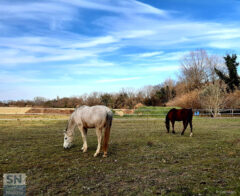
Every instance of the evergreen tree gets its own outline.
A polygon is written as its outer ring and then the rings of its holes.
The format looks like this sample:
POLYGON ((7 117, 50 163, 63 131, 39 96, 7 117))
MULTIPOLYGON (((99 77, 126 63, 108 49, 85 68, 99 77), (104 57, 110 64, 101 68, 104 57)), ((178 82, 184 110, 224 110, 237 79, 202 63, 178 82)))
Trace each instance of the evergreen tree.
POLYGON ((161 103, 163 104, 167 102, 168 100, 167 94, 167 90, 163 87, 158 91, 157 90, 155 95, 160 102, 161 103))
POLYGON ((228 54, 225 58, 224 56, 225 61, 225 65, 227 66, 228 71, 228 75, 226 75, 221 71, 215 68, 215 71, 216 73, 222 81, 223 80, 227 85, 229 90, 233 92, 236 88, 240 88, 240 77, 239 77, 237 72, 237 68, 239 64, 239 63, 236 62, 237 56, 236 54, 232 54, 232 56, 231 56, 228 54))
POLYGON ((105 93, 106 94, 102 94, 100 97, 101 103, 105 105, 106 106, 111 107, 113 102, 113 99, 111 94, 105 93))

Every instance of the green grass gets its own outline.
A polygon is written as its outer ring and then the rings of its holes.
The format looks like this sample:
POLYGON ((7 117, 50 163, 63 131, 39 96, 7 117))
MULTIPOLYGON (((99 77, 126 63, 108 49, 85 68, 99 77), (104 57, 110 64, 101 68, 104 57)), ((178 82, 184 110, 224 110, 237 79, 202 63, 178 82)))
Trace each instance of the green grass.
MULTIPOLYGON (((154 116, 155 115, 164 116, 168 113, 170 109, 175 108, 173 107, 168 107, 152 106, 142 106, 135 110, 134 114, 135 112, 135 114, 144 115, 154 116)), ((179 107, 174 107, 177 109, 179 109, 179 107)))
POLYGON ((181 107, 170 107, 152 106, 143 106, 136 109, 135 109, 133 114, 125 114, 122 116, 116 115, 116 113, 113 109, 113 113, 115 114, 115 118, 139 118, 160 117, 166 116, 170 109, 174 108, 178 109, 181 107))
MULTIPOLYGON (((189 135, 189 129, 187 129, 184 136, 180 136, 183 123, 176 123, 176 135, 166 133, 163 119, 153 119, 114 119, 109 150, 109 157, 104 159, 100 156, 94 159, 93 155, 96 149, 97 142, 94 129, 88 131, 88 144, 89 148, 87 153, 81 153, 82 140, 79 133, 76 129, 76 138, 74 147, 68 150, 62 149, 63 139, 62 131, 66 125, 66 121, 44 120, 26 121, 22 120, 16 121, 0 121, 0 174, 7 173, 27 173, 27 195, 68 195, 153 195, 157 194, 166 195, 240 195, 240 118, 198 119, 193 119, 194 135, 191 139, 189 135)), ((0 177, 0 185, 3 181, 0 177)))

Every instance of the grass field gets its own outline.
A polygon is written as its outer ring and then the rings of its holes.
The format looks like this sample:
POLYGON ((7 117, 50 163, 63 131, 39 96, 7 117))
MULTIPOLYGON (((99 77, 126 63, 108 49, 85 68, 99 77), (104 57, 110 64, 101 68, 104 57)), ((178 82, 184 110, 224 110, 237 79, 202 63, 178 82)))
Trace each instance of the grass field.
POLYGON ((152 116, 156 115, 161 116, 166 116, 166 115, 170 110, 170 109, 174 108, 179 109, 179 107, 169 107, 153 106, 141 106, 143 107, 138 107, 140 108, 136 109, 134 113, 136 114, 152 116))
MULTIPOLYGON (((176 124, 177 135, 166 134, 163 119, 114 119, 108 158, 93 157, 97 143, 94 129, 88 131, 88 152, 83 154, 80 149, 82 145, 80 134, 76 130, 76 138, 74 147, 68 150, 62 149, 63 139, 62 131, 66 125, 66 120, 46 120, 42 119, 33 121, 20 119, 15 121, 0 120, 0 174, 7 173, 27 173, 27 195, 68 195, 153 195, 157 194, 166 195, 240 195, 240 118, 228 118, 210 119, 193 119, 194 135, 191 139, 187 129, 184 136, 179 136, 182 128, 181 122, 176 124)), ((0 186, 3 181, 0 177, 0 186)))

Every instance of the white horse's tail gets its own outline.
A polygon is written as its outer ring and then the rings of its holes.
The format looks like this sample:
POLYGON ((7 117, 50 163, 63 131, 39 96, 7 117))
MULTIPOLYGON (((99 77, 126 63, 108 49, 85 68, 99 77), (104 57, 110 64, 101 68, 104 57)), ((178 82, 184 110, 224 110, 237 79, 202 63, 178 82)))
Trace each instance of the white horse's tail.
POLYGON ((104 157, 108 156, 107 155, 108 144, 110 135, 110 131, 112 123, 113 115, 113 114, 110 110, 107 114, 106 119, 106 124, 105 129, 104 140, 103 145, 104 157))
POLYGON ((107 115, 106 119, 107 117, 106 121, 107 123, 106 122, 106 127, 110 127, 111 128, 112 123, 113 115, 112 111, 109 111, 107 114, 107 115))

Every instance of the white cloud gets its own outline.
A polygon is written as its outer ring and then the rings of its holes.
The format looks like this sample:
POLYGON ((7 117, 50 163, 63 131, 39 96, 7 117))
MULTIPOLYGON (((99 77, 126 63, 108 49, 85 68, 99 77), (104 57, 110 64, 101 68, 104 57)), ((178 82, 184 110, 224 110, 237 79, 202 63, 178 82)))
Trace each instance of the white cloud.
POLYGON ((139 62, 139 65, 143 66, 156 64, 157 65, 168 62, 172 61, 177 62, 184 56, 190 52, 188 51, 170 52, 167 53, 162 51, 154 51, 156 52, 140 53, 128 55, 125 56, 133 58, 131 60, 139 62), (148 58, 149 57, 151 58, 148 58))
POLYGON ((172 66, 168 65, 170 66, 165 66, 153 67, 149 67, 148 70, 153 71, 163 72, 176 71, 180 69, 180 66, 176 66, 174 65, 172 66))
POLYGON ((180 51, 178 52, 172 52, 166 53, 162 55, 161 54, 158 58, 158 60, 165 61, 177 61, 181 60, 182 57, 189 53, 189 51, 180 51))
POLYGON ((89 59, 89 60, 82 62, 83 63, 68 65, 72 68, 77 69, 83 67, 108 67, 115 66, 116 64, 112 62, 109 62, 97 59, 89 59))
POLYGON ((21 54, 21 52, 20 52, 17 54, 11 54, 3 56, 4 55, 0 55, 1 60, 0 65, 6 66, 9 65, 16 65, 30 63, 34 63, 49 62, 58 61, 71 60, 82 59, 88 57, 94 57, 98 53, 90 51, 66 50, 65 53, 64 53, 57 55, 56 54, 54 55, 39 56, 32 54, 21 54))
POLYGON ((22 71, 17 73, 13 73, 8 71, 0 71, 1 84, 11 84, 28 83, 38 82, 41 80, 36 78, 36 77, 38 74, 38 72, 37 71, 29 70, 28 71, 22 72, 22 71))
POLYGON ((163 51, 158 51, 160 52, 152 52, 146 53, 138 54, 138 57, 151 57, 160 55, 164 53, 163 51))
POLYGON ((114 35, 116 35, 116 36, 122 39, 129 39, 136 38, 140 38, 148 36, 152 36, 152 35, 156 34, 156 32, 152 30, 144 30, 138 29, 140 30, 134 30, 124 31, 120 31, 114 35))
POLYGON ((44 22, 49 22, 49 19, 56 17, 60 20, 68 20, 73 19, 73 15, 77 12, 74 11, 77 10, 69 6, 64 5, 56 2, 51 1, 47 2, 40 2, 42 3, 36 2, 27 2, 21 3, 11 2, 4 1, 6 2, 0 2, 0 5, 1 19, 13 19, 17 17, 19 19, 27 19, 39 21, 44 22), (47 20, 42 20, 45 19, 47 20))
POLYGON ((216 41, 212 41, 209 43, 209 47, 211 47, 221 49, 230 50, 228 49, 233 50, 240 50, 240 39, 236 40, 222 40, 221 42, 219 41, 220 42, 216 41))
POLYGON ((119 41, 119 39, 115 38, 112 36, 105 36, 103 37, 96 37, 96 38, 85 41, 83 41, 76 43, 73 44, 68 46, 68 47, 73 48, 71 47, 76 48, 82 48, 93 47, 105 44, 109 44, 114 43, 119 41))
POLYGON ((101 83, 116 82, 122 81, 137 80, 142 79, 142 77, 130 77, 128 78, 121 78, 107 79, 98 80, 97 83, 101 83))
MULTIPOLYGON (((63 39, 58 39, 54 38, 54 39, 42 37, 18 37, 13 38, 0 38, 0 57, 1 59, 0 64, 5 66, 10 65, 15 65, 27 63, 39 63, 43 62, 64 61, 68 60, 70 61, 83 59, 88 57, 95 58, 101 54, 113 52, 119 48, 117 46, 113 47, 108 45, 103 48, 98 46, 104 43, 103 40, 99 41, 90 41, 90 43, 85 42, 82 46, 82 48, 74 44, 75 40, 70 40, 62 38, 63 39), (90 48, 86 47, 89 46, 90 48)), ((107 40, 104 42, 107 43, 107 40)))
POLYGON ((127 14, 154 14, 162 16, 166 16, 168 15, 166 11, 159 9, 144 3, 138 1, 132 0, 123 0, 119 1, 111 0, 94 0, 90 1, 84 0, 70 0, 72 1, 65 0, 61 0, 61 2, 62 2, 83 8, 101 10, 118 13, 127 14))

